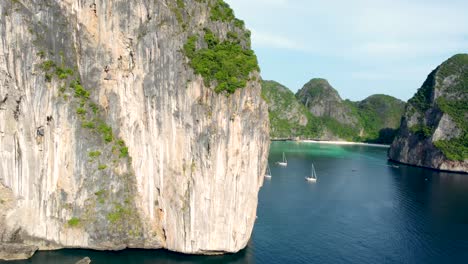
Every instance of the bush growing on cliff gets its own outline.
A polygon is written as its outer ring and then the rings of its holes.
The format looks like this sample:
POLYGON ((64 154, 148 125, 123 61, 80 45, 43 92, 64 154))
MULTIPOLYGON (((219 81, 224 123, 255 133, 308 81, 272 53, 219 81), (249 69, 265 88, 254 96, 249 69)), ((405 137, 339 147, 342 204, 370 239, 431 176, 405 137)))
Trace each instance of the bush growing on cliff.
POLYGON ((46 82, 51 82, 52 80, 52 75, 48 73, 45 73, 44 77, 46 82))
POLYGON ((85 121, 82 123, 82 127, 84 128, 93 129, 95 128, 95 126, 94 122, 90 121, 85 121))
POLYGON ((105 142, 109 143, 113 141, 113 137, 112 128, 105 123, 101 120, 100 119, 100 123, 98 125, 98 130, 102 135, 105 142))
POLYGON ((73 95, 77 98, 85 99, 89 99, 90 95, 90 92, 85 89, 81 84, 79 80, 78 79, 71 82, 70 85, 71 88, 74 89, 75 94, 73 95))
POLYGON ((186 44, 184 46, 184 51, 185 55, 189 58, 191 58, 195 55, 196 47, 196 43, 198 39, 198 37, 194 35, 195 36, 190 36, 187 40, 186 44))
POLYGON ((414 96, 414 97, 409 100, 408 103, 414 107, 417 110, 422 113, 426 112, 430 107, 431 99, 432 87, 434 87, 435 83, 435 77, 436 71, 435 69, 428 77, 421 87, 414 96))
POLYGON ((468 159, 468 138, 466 134, 460 138, 454 138, 454 139, 438 141, 434 142, 434 144, 438 149, 442 151, 445 156, 450 160, 457 161, 463 161, 468 159))
POLYGON ((120 147, 119 153, 120 152, 119 156, 120 158, 127 157, 128 157, 129 153, 128 151, 128 147, 120 147))
POLYGON ((101 154, 101 152, 99 151, 92 151, 88 153, 88 156, 91 158, 95 158, 100 156, 101 154))
POLYGON ((433 130, 431 127, 423 125, 416 125, 409 128, 410 132, 416 135, 421 139, 426 139, 431 137, 433 132, 433 130))
POLYGON ((194 70, 196 74, 200 74, 204 79, 206 87, 215 82, 216 86, 214 90, 218 93, 225 91, 231 94, 235 92, 236 89, 244 87, 249 79, 249 74, 253 71, 259 71, 257 58, 253 51, 249 49, 244 49, 240 44, 229 41, 220 42, 218 38, 209 30, 205 28, 204 41, 208 47, 196 50, 196 46, 197 36, 190 36, 184 47, 185 54, 190 60, 190 65, 194 70))
POLYGON ((44 59, 45 57, 45 52, 46 51, 42 50, 36 53, 36 54, 39 58, 44 59))
POLYGON ((77 108, 76 112, 78 115, 82 115, 86 114, 86 110, 84 108, 80 107, 78 108, 77 108))
POLYGON ((233 20, 235 18, 233 10, 231 9, 229 5, 222 0, 215 0, 211 7, 211 14, 210 16, 211 20, 216 21, 228 22, 233 20))
POLYGON ((47 60, 43 62, 42 63, 40 66, 41 69, 45 71, 48 71, 56 66, 55 62, 54 62, 51 60, 47 60))
POLYGON ((59 79, 64 80, 62 79, 67 79, 68 77, 73 75, 74 74, 73 70, 68 68, 62 67, 56 67, 55 72, 55 73, 59 79))
POLYGON ((113 224, 114 224, 122 219, 127 216, 131 214, 131 210, 130 209, 118 204, 117 204, 112 212, 107 215, 107 220, 113 224))
POLYGON ((100 204, 104 204, 106 200, 105 199, 107 195, 107 191, 102 189, 95 193, 95 194, 97 197, 97 199, 100 204))
POLYGON ((74 217, 69 220, 68 221, 68 226, 71 227, 76 227, 80 225, 81 220, 79 218, 75 217, 74 217))

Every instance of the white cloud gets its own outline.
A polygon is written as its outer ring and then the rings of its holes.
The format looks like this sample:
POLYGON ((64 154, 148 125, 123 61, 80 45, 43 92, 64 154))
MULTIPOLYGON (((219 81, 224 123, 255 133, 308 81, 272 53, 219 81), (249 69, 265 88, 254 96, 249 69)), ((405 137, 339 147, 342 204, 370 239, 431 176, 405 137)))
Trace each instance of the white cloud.
POLYGON ((308 51, 309 49, 307 46, 294 39, 283 36, 277 34, 273 34, 264 32, 259 32, 255 30, 252 30, 252 42, 255 47, 263 47, 268 48, 283 49, 299 51, 308 51))

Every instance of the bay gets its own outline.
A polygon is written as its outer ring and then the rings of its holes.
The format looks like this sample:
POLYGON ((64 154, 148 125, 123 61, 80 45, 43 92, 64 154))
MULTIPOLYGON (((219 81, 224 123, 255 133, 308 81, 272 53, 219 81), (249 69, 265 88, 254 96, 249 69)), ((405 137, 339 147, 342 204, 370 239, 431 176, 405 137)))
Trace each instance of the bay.
POLYGON ((244 250, 236 254, 221 256, 188 256, 161 250, 127 250, 116 252, 105 252, 69 249, 49 252, 39 252, 30 260, 9 263, 72 263, 86 256, 90 257, 93 263, 162 263, 166 264, 221 263, 383 263, 468 263, 468 175, 442 172, 391 163, 386 158, 387 147, 349 146, 291 142, 272 142, 269 160, 272 175, 272 179, 266 179, 259 195, 258 217, 249 246, 244 250), (310 183, 303 179, 311 174, 311 162, 315 165, 318 178, 317 183, 310 183), (288 159, 288 166, 284 168, 274 164, 282 158, 283 151, 288 159))

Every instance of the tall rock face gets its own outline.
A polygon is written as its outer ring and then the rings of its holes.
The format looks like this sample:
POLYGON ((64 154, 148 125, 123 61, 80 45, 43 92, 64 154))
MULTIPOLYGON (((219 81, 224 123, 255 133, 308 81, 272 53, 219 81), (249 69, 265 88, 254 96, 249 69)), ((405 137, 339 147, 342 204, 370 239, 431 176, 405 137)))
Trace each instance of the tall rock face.
POLYGON ((319 131, 320 127, 317 119, 313 117, 311 113, 298 101, 297 101, 293 92, 284 86, 274 81, 263 81, 262 86, 262 97, 264 98, 268 105, 271 126, 270 133, 271 137, 276 138, 307 137, 311 138, 319 136, 319 131))
POLYGON ((389 158, 398 162, 441 170, 460 172, 468 172, 468 54, 459 54, 452 57, 439 66, 430 74, 422 86, 415 95, 408 103, 404 116, 401 123, 401 128, 389 151, 389 158))
MULTIPOLYGON (((263 100, 257 70, 248 72, 231 69, 212 78, 196 69, 207 49, 237 51, 249 58, 253 70, 256 59, 250 49, 249 33, 223 1, 175 0, 47 0, 0 1, 0 243, 38 247, 43 250, 69 247, 116 250, 126 248, 163 248, 184 253, 213 254, 238 251, 247 245, 255 221, 258 192, 263 180, 269 146, 269 125, 267 107, 263 100), (221 77, 229 79, 229 83, 223 83, 221 77), (211 44, 215 40, 224 45, 211 44)), ((225 59, 215 56, 215 61, 222 66, 225 59)))
POLYGON ((317 78, 311 80, 303 86, 304 87, 295 94, 298 99, 314 116, 321 117, 331 118, 336 120, 342 124, 355 126, 358 122, 357 118, 353 114, 351 110, 343 101, 336 90, 329 84, 327 80, 317 78))

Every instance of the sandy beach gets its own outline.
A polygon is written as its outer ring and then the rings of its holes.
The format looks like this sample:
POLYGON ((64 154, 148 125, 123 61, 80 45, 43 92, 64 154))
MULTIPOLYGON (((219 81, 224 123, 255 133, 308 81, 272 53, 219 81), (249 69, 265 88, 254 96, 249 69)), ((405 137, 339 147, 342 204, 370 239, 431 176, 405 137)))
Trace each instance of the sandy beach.
POLYGON ((391 145, 378 144, 366 143, 360 142, 356 142, 338 141, 326 141, 308 140, 297 140, 298 142, 307 143, 329 144, 338 145, 362 145, 367 146, 378 147, 389 148, 390 146, 391 145))

